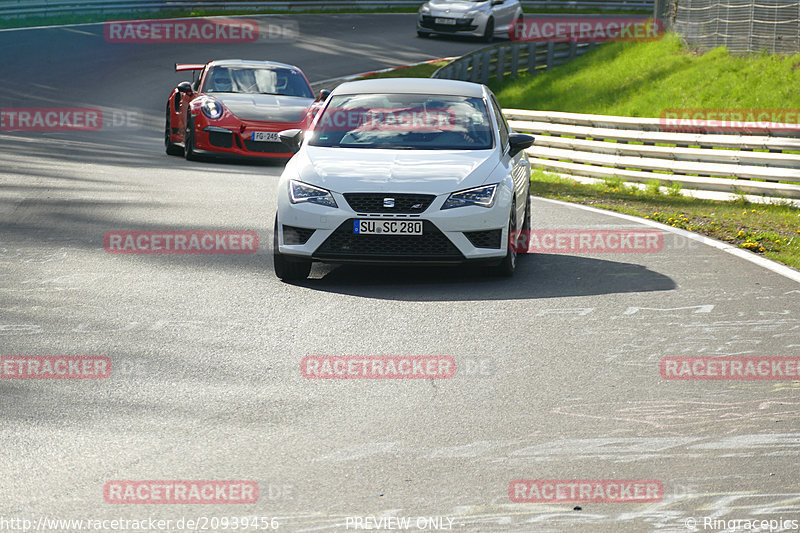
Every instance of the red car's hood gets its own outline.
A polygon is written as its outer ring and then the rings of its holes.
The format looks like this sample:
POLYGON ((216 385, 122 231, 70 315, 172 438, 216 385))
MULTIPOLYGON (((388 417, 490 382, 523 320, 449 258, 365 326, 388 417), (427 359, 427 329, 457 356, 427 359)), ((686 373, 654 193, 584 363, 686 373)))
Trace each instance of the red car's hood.
POLYGON ((209 95, 220 102, 232 113, 242 120, 250 120, 284 122, 300 122, 304 117, 309 106, 314 102, 314 98, 307 98, 278 95, 230 93, 214 93, 209 95))

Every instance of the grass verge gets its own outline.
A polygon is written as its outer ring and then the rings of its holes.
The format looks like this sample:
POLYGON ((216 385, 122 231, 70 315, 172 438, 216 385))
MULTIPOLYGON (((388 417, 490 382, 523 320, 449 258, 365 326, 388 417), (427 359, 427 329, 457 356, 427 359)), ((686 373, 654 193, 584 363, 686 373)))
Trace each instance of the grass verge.
POLYGON ((503 107, 514 108, 591 113, 639 117, 659 117, 663 109, 671 108, 800 108, 800 55, 777 55, 761 54, 748 57, 730 56, 723 47, 701 54, 684 47, 678 35, 669 34, 659 41, 606 43, 572 61, 546 72, 503 82, 496 81, 489 83, 503 107))
POLYGON ((800 270, 800 209, 786 203, 768 204, 753 204, 741 198, 731 202, 704 200, 680 196, 678 187, 672 187, 668 194, 658 192, 658 182, 649 183, 646 190, 625 186, 621 179, 610 179, 598 184, 591 185, 583 184, 537 169, 532 174, 531 191, 534 195, 588 205, 653 220, 708 236, 751 251, 800 270))
POLYGON ((428 78, 437 70, 448 63, 448 61, 435 61, 437 62, 427 63, 406 67, 402 67, 391 71, 373 74, 359 79, 369 79, 411 77, 428 78))

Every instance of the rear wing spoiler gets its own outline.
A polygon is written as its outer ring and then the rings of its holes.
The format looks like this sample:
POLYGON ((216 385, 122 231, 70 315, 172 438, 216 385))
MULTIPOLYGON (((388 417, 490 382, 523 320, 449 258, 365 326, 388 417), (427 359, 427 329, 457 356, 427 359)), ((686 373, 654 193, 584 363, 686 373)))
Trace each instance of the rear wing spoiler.
POLYGON ((203 64, 183 64, 175 63, 175 72, 186 71, 194 71, 201 70, 206 66, 203 64))

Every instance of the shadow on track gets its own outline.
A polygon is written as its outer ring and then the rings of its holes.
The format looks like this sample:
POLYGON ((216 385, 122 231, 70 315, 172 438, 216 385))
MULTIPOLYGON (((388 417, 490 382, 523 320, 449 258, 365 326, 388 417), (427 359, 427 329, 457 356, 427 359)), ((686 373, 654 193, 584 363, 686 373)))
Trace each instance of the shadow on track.
POLYGON ((318 279, 312 279, 299 284, 309 289, 354 296, 403 301, 470 301, 548 298, 673 290, 678 286, 671 278, 637 264, 558 254, 532 254, 520 259, 515 276, 509 279, 492 277, 481 267, 370 266, 352 265, 314 267, 328 270, 318 279))

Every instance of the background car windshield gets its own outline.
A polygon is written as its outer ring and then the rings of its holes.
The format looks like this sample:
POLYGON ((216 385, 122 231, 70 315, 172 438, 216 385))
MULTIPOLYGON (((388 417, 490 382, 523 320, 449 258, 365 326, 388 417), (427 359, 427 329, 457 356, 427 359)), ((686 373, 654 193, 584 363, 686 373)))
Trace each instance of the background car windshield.
POLYGON ((310 142, 311 146, 360 148, 405 149, 430 149, 439 150, 456 149, 475 150, 493 148, 493 131, 483 98, 441 95, 398 94, 335 95, 317 122, 310 142))
POLYGON ((302 75, 298 72, 291 69, 277 68, 227 67, 216 66, 212 68, 207 76, 204 89, 206 93, 224 92, 229 93, 262 94, 270 94, 311 98, 315 97, 302 75))

